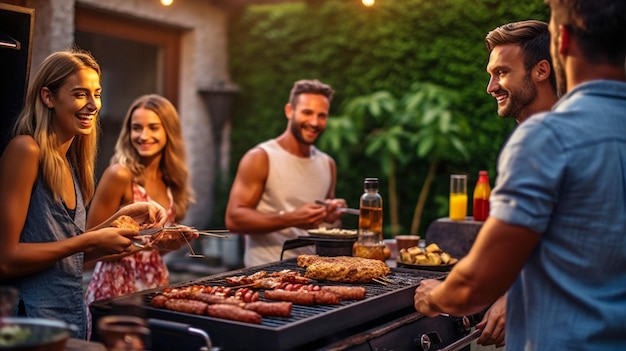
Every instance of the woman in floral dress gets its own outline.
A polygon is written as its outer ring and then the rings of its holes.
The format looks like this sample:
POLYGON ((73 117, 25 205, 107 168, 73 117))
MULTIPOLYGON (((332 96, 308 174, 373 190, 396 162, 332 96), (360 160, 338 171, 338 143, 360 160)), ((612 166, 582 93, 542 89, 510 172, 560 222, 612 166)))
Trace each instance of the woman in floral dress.
MULTIPOLYGON (((102 175, 89 210, 87 220, 88 228, 93 223, 99 223, 113 214, 120 206, 137 201, 155 201, 167 210, 169 224, 177 223, 183 219, 193 198, 193 192, 190 187, 180 123, 178 114, 173 105, 165 98, 159 95, 152 94, 139 97, 131 105, 126 115, 110 165, 102 175)), ((169 281, 169 272, 161 256, 169 252, 180 248, 186 243, 182 237, 159 247, 145 249, 135 248, 131 254, 121 255, 115 259, 97 262, 85 297, 85 302, 87 306, 94 301, 167 285, 169 281)))

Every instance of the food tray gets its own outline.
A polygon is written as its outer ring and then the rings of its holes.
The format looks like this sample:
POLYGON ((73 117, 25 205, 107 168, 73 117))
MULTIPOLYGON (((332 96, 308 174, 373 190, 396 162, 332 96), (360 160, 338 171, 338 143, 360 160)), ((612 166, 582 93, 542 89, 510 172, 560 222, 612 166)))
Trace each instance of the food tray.
POLYGON ((354 239, 358 237, 358 231, 356 230, 341 229, 335 228, 329 229, 312 229, 308 230, 309 236, 313 237, 339 239, 343 238, 344 239, 354 239))
POLYGON ((397 263, 397 267, 416 269, 430 271, 436 271, 443 272, 450 271, 454 265, 459 261, 457 259, 454 263, 448 264, 431 265, 423 264, 412 264, 401 262, 398 258, 397 263))

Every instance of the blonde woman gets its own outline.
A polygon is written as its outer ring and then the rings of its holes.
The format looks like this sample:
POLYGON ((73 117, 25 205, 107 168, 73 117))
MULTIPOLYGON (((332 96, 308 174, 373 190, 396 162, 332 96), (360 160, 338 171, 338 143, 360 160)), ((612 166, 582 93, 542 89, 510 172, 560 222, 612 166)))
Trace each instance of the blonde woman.
MULTIPOLYGON (((173 224, 183 219, 193 198, 193 193, 190 187, 180 123, 178 113, 170 101, 158 94, 140 96, 131 105, 125 117, 110 165, 103 173, 90 208, 87 223, 97 223, 108 217, 121 206, 138 201, 155 201, 167 210, 168 223, 173 224)), ((165 246, 161 245, 155 249, 139 250, 131 255, 112 260, 98 262, 95 267, 85 300, 87 305, 96 300, 167 285, 169 276, 168 270, 161 256, 166 253, 181 247, 185 242, 182 236, 165 246)), ((198 236, 187 233, 186 238, 193 239, 198 236)))
POLYGON ((131 216, 139 223, 162 226, 166 219, 164 209, 147 201, 122 208, 88 227, 94 227, 85 233, 86 215, 85 207, 94 195, 94 172, 98 129, 97 119, 101 106, 100 66, 90 54, 76 50, 67 50, 52 54, 43 61, 29 87, 24 108, 16 122, 14 137, 9 143, 0 159, 0 202, 4 204, 0 212, 0 274, 2 285, 14 285, 19 291, 19 302, 14 314, 29 317, 56 319, 78 326, 73 337, 86 338, 86 317, 83 303, 82 276, 84 262, 99 259, 105 255, 118 254, 131 251, 132 241, 127 237, 137 235, 136 230, 109 227, 112 221, 122 214, 131 216))

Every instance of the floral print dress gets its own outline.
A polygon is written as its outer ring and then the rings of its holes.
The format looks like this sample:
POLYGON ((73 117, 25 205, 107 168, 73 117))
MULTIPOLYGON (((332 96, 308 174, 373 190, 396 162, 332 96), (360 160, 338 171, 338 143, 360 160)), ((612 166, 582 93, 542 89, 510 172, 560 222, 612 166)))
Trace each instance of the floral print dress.
MULTIPOLYGON (((85 295, 85 304, 87 308, 89 336, 91 333, 91 314, 88 306, 95 301, 132 293, 143 290, 169 285, 169 271, 158 250, 149 250, 135 253, 117 260, 97 262, 85 295)), ((133 184, 133 202, 147 201, 151 200, 143 187, 138 184, 133 184)), ((169 187, 167 190, 170 203, 167 213, 168 217, 167 224, 175 223, 175 214, 173 208, 173 198, 169 187)))

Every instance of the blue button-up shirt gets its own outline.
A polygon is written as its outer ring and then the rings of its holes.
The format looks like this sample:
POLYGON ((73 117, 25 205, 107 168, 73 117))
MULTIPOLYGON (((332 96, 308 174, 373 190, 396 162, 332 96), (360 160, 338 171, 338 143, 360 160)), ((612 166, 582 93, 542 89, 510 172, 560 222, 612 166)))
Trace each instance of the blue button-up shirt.
POLYGON ((626 347, 626 83, 603 80, 581 84, 564 96, 549 112, 533 116, 519 126, 504 148, 498 162, 498 175, 490 203, 492 216, 510 224, 525 226, 541 235, 540 241, 508 294, 506 342, 507 351, 526 350, 621 350, 626 347))

